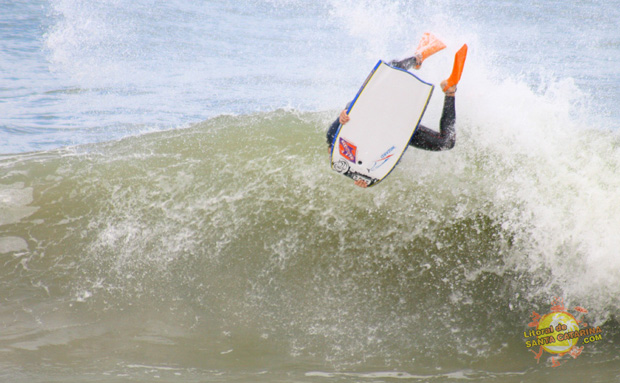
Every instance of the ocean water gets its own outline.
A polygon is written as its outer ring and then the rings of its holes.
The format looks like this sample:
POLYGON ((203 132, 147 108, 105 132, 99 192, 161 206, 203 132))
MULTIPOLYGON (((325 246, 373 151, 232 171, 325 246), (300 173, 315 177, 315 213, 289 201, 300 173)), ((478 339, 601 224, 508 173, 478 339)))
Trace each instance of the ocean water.
MULTIPOLYGON (((544 2, 514 1, 321 1, 281 0, 246 1, 0 0, 0 382, 333 382, 578 382, 620 381, 620 135, 620 48, 619 1, 544 2), (425 31, 439 35, 449 48, 428 59, 416 74, 436 85, 450 73, 454 51, 467 42, 470 51, 457 95, 457 146, 449 152, 433 153, 410 149, 387 181, 364 191, 330 169, 324 133, 341 108, 353 97, 376 61, 411 54, 425 31), (600 338, 579 337, 580 356, 559 355, 528 346, 530 321, 552 311, 560 299, 565 311, 601 330, 600 338), (575 307, 589 310, 582 318, 575 307)), ((438 89, 422 122, 436 128, 442 106, 438 89)))

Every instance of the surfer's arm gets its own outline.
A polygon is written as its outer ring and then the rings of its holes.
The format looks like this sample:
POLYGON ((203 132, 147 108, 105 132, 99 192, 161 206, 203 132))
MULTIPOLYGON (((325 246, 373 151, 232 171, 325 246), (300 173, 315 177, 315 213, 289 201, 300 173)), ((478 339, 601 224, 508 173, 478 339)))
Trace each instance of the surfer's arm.
POLYGON ((336 119, 330 126, 327 131, 326 136, 327 143, 329 146, 331 148, 339 127, 340 125, 339 119, 336 119))
POLYGON ((327 142, 331 149, 332 145, 338 130, 339 126, 347 123, 350 119, 347 113, 347 108, 343 109, 340 114, 338 118, 330 126, 326 134, 327 142))

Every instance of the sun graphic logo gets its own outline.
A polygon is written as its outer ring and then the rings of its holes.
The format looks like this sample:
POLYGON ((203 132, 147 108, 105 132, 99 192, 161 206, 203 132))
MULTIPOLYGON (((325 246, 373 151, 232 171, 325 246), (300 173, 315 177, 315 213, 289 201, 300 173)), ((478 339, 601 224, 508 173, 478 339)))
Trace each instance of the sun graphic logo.
POLYGON ((562 312, 552 313, 554 312, 544 315, 538 324, 537 329, 551 328, 555 330, 555 341, 547 344, 542 344, 543 349, 548 352, 554 354, 563 354, 568 352, 578 343, 578 338, 564 339, 564 335, 569 332, 579 331, 579 325, 576 319, 570 314, 566 312, 562 312))
POLYGON ((533 352, 538 363, 544 351, 552 354, 551 361, 552 367, 556 367, 560 365, 560 361, 566 354, 575 359, 582 353, 584 346, 576 347, 580 338, 583 338, 583 343, 585 344, 597 341, 602 339, 602 330, 598 327, 588 327, 588 324, 581 318, 588 312, 585 308, 578 306, 574 307, 577 317, 574 316, 568 312, 564 305, 563 299, 554 297, 551 309, 549 313, 543 316, 533 311, 531 316, 532 320, 528 325, 537 329, 523 332, 526 339, 526 346, 533 352), (538 352, 530 348, 535 346, 540 346, 538 352))

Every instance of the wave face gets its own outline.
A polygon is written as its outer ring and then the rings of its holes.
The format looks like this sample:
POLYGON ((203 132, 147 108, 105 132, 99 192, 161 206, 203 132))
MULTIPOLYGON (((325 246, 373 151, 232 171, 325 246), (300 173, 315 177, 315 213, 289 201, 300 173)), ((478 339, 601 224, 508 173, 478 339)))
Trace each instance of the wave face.
MULTIPOLYGON (((0 74, 1 153, 0 160, 0 349, 0 379, 13 382, 115 380, 188 382, 201 381, 382 381, 400 378, 418 382, 466 380, 497 382, 592 380, 593 369, 603 382, 618 377, 620 269, 619 151, 617 93, 620 53, 616 25, 620 8, 614 2, 551 5, 434 2, 340 1, 300 2, 293 0, 188 3, 184 2, 52 0, 8 5, 0 18, 0 60, 9 70, 0 74), (410 149, 390 177, 376 187, 364 191, 330 169, 324 131, 378 61, 410 54, 419 36, 428 29, 440 35, 449 48, 427 60, 418 75, 436 84, 451 71, 453 52, 465 41, 471 48, 457 96, 457 146, 449 152, 433 153, 410 149), (564 356, 562 368, 552 368, 548 352, 538 364, 523 338, 534 313, 549 313, 554 297, 562 298, 567 308, 586 307, 588 324, 603 328, 602 340, 586 344, 578 360, 564 356)), ((443 101, 435 92, 422 123, 437 128, 443 101)))
MULTIPOLYGON (((287 369, 281 363, 299 364, 308 378, 324 375, 312 371, 414 371, 430 378, 457 371, 467 377, 509 379, 514 372, 536 367, 521 338, 533 311, 545 311, 554 295, 563 297, 567 305, 587 307, 592 323, 604 324, 608 341, 616 330, 610 318, 618 314, 619 240, 612 234, 620 225, 614 195, 620 180, 615 172, 619 163, 616 134, 552 125, 528 133, 541 139, 520 139, 518 132, 492 124, 472 124, 466 100, 460 103, 459 143, 452 152, 430 153, 411 149, 387 181, 371 190, 358 189, 328 167, 323 128, 331 115, 283 111, 239 117, 219 117, 188 128, 49 152, 5 157, 1 162, 3 206, 1 244, 3 297, 2 317, 14 323, 2 338, 6 364, 52 358, 54 366, 131 375, 210 376, 204 367, 234 376, 247 368, 251 381, 262 367, 273 378, 287 369)), ((597 363, 611 363, 618 346, 604 342, 587 346, 597 363)), ((533 96, 538 108, 551 107, 533 96)))

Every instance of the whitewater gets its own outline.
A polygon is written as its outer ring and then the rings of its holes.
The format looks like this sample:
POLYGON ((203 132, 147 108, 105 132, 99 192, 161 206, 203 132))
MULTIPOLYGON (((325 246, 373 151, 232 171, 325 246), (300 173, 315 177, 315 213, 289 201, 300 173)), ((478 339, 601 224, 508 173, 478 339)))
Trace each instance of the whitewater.
MULTIPOLYGON (((423 1, 274 0, 227 2, 88 0, 0 1, 0 380, 14 382, 219 381, 280 382, 455 382, 616 381, 620 375, 620 254, 620 136, 620 69, 619 2, 423 1), (449 48, 429 58, 415 74, 436 85, 450 74, 454 52, 466 42, 470 51, 456 98, 456 148, 435 154, 410 148, 387 181, 364 191, 330 169, 324 133, 378 61, 411 55, 424 31, 439 35, 449 48), (577 317, 576 307, 587 309, 584 319, 591 328, 600 328, 601 339, 581 339, 579 357, 561 356, 559 367, 552 367, 554 355, 527 347, 533 313, 548 314, 558 299, 577 317)), ((437 88, 422 123, 437 129, 443 101, 437 88)))

